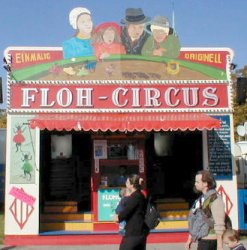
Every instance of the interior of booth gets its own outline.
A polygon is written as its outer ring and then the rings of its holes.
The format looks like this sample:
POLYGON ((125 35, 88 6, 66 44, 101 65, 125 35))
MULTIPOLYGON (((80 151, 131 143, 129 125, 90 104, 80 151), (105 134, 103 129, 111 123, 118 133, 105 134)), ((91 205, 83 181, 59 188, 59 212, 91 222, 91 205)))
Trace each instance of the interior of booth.
MULTIPOLYGON (((119 168, 123 168, 126 169, 124 175, 128 176, 134 174, 138 174, 139 172, 139 166, 137 165, 127 165, 113 166, 105 164, 100 167, 100 175, 105 177, 107 182, 107 187, 119 187, 124 186, 123 182, 119 183, 117 180, 121 178, 119 168)), ((100 183, 104 185, 106 184, 104 183, 100 183)), ((125 177, 123 176, 122 176, 123 178, 125 177)))
POLYGON ((40 179, 41 201, 42 201, 41 210, 46 201, 76 201, 78 205, 78 209, 82 211, 91 211, 91 168, 92 150, 91 133, 82 133, 74 131, 73 132, 59 131, 51 131, 45 130, 41 131, 40 140, 40 179), (61 138, 55 146, 52 142, 53 137, 59 137, 64 138, 64 142, 61 138), (72 136, 70 140, 66 140, 68 135, 72 136), (52 147, 56 146, 60 149, 58 149, 52 147), (71 146, 71 151, 69 148, 71 146))
MULTIPOLYGON (((79 211, 88 211, 92 210, 91 190, 91 169, 93 158, 93 137, 97 133, 89 132, 75 131, 71 132, 59 131, 53 131, 43 130, 40 136, 40 178, 41 202, 41 209, 46 201, 66 201, 73 200, 77 202, 79 211), (54 150, 51 139, 55 136, 60 136, 71 135, 71 145, 72 149, 70 153, 60 152, 54 156, 54 150)), ((156 143, 157 137, 157 133, 153 132, 132 133, 124 134, 125 137, 133 137, 141 134, 144 141, 145 148, 146 176, 146 186, 149 193, 156 199, 182 198, 190 202, 197 196, 193 191, 195 173, 203 168, 202 135, 202 131, 174 131, 172 132, 161 132, 160 135, 165 135, 163 139, 169 142, 164 149, 159 150, 156 143)), ((103 164, 100 170, 102 174, 108 175, 108 183, 111 187, 115 185, 113 181, 119 171, 119 167, 124 164, 120 163, 111 165, 103 164)), ((127 167, 127 174, 138 173, 138 164, 133 164, 127 167)), ((120 148, 115 148, 111 153, 116 162, 118 155, 123 153, 120 148)), ((121 133, 114 133, 108 132, 107 136, 121 136, 121 133)))
POLYGON ((147 187, 150 193, 153 197, 158 199, 167 198, 182 198, 191 204, 198 195, 194 191, 194 181, 196 172, 203 168, 202 131, 176 131, 170 132, 166 135, 173 137, 167 140, 168 142, 167 149, 163 149, 163 153, 154 148, 155 132, 149 135, 146 141, 146 150, 148 153, 146 154, 147 166, 147 187))

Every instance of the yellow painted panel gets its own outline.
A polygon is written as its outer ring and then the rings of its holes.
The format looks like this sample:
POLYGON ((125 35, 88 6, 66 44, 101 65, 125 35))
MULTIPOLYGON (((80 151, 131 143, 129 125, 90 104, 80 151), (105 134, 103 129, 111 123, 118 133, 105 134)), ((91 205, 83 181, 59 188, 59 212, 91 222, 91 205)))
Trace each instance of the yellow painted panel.
POLYGON ((184 228, 188 228, 188 221, 161 221, 157 227, 155 228, 158 229, 175 229, 184 228))
POLYGON ((187 219, 189 212, 190 211, 187 210, 183 211, 161 211, 160 214, 162 218, 166 218, 173 219, 180 218, 187 219))
POLYGON ((93 231, 93 223, 65 223, 65 227, 64 230, 73 231, 93 231))
POLYGON ((93 229, 93 223, 42 223, 41 226, 41 231, 65 230, 70 231, 92 231, 93 229))
POLYGON ((87 213, 89 214, 84 214, 84 220, 90 220, 88 221, 93 220, 93 214, 87 213))

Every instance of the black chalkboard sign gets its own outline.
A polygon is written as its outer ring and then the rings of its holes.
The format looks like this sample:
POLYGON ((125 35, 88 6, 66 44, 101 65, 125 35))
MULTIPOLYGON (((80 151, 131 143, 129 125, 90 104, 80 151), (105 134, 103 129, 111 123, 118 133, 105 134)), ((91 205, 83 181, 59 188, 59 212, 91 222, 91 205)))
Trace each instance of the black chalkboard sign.
POLYGON ((210 131, 209 130, 207 134, 208 146, 208 151, 209 167, 210 171, 214 174, 216 179, 225 180, 231 180, 233 175, 232 170, 232 166, 231 143, 230 120, 230 115, 225 115, 221 116, 213 116, 213 118, 220 119, 222 123, 220 129, 215 129, 210 131))

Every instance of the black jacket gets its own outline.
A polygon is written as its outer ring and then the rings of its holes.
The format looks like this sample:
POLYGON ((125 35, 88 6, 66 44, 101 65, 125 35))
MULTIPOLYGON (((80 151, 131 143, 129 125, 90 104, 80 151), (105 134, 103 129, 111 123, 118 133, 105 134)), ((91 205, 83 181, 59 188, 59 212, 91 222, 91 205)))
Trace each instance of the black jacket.
POLYGON ((148 229, 144 221, 145 211, 146 213, 147 202, 145 197, 141 191, 137 190, 130 195, 126 201, 126 205, 123 210, 119 213, 118 217, 120 222, 124 220, 126 221, 126 225, 125 229, 126 231, 125 235, 126 237, 131 236, 139 236, 143 235, 148 234, 148 229))

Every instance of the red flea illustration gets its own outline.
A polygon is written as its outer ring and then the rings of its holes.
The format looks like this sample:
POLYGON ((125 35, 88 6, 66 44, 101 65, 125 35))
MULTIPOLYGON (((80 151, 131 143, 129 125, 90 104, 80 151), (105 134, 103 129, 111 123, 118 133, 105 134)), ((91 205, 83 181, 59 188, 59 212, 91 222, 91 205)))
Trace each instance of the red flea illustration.
POLYGON ((14 130, 15 136, 14 134, 13 140, 16 144, 16 153, 18 150, 22 151, 21 148, 22 143, 25 142, 25 138, 23 134, 24 130, 25 132, 25 128, 23 129, 22 130, 22 126, 18 124, 16 126, 16 130, 14 130))

